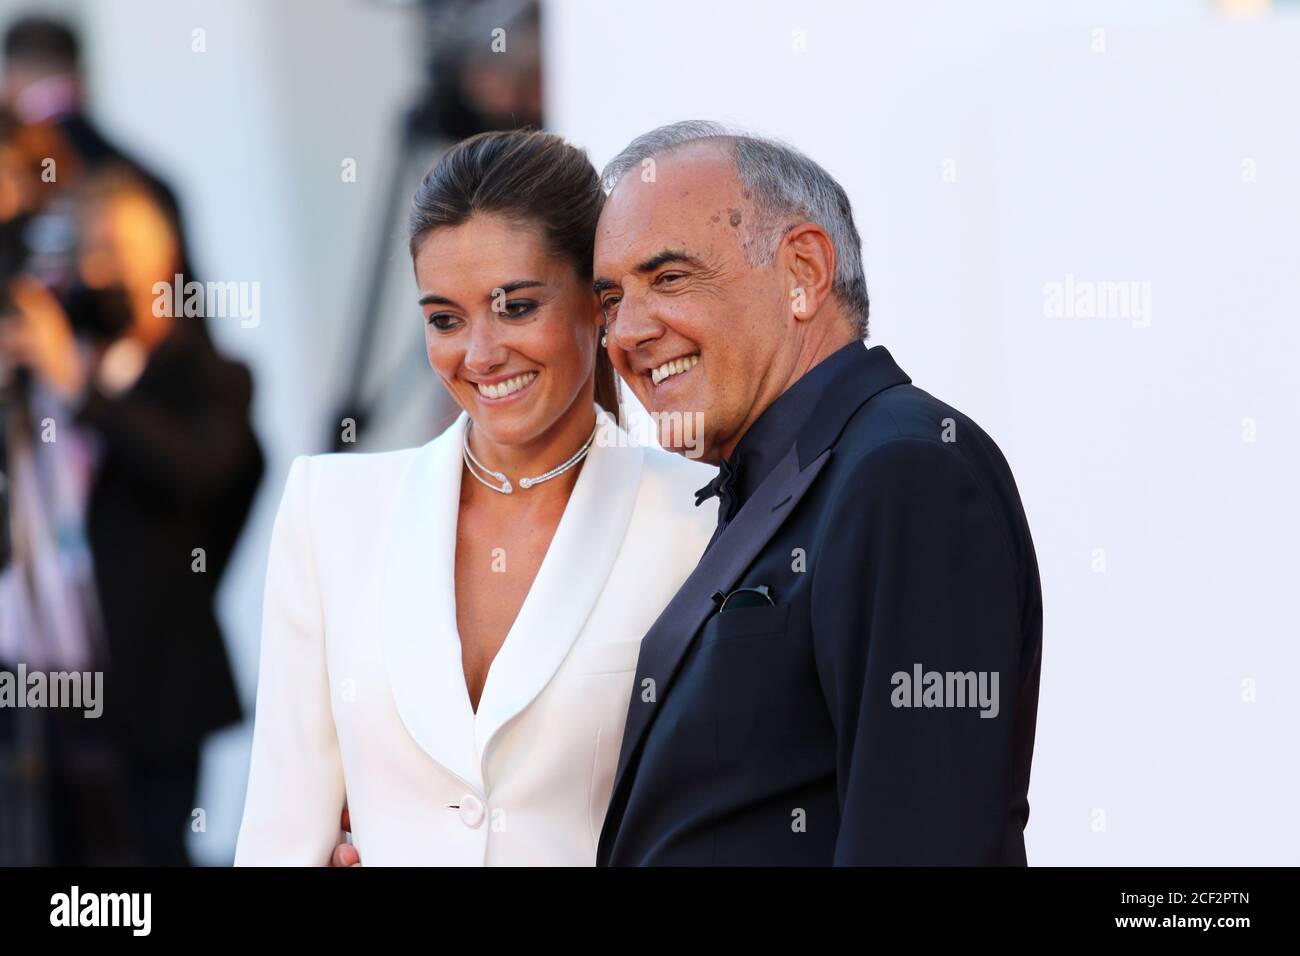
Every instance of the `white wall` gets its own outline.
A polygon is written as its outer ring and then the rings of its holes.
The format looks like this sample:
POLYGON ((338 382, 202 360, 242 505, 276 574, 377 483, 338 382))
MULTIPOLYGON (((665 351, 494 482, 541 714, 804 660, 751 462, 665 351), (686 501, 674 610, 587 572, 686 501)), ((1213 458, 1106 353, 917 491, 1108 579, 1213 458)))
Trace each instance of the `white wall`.
POLYGON ((599 166, 639 131, 683 118, 716 118, 784 138, 822 162, 850 191, 865 244, 874 343, 886 344, 917 384, 973 415, 1003 447, 1019 482, 1041 566, 1046 618, 1041 696, 1027 843, 1034 864, 1300 864, 1299 696, 1286 683, 1299 664, 1293 590, 1298 574, 1297 438, 1300 280, 1295 230, 1300 220, 1300 132, 1293 95, 1300 86, 1300 17, 1229 21, 1200 2, 972 3, 658 2, 652 6, 553 0, 547 5, 547 92, 552 128, 588 148, 599 166), (1150 282, 1152 320, 1052 318, 1044 314, 1044 284, 1077 279, 1150 282), (1243 160, 1254 160, 1258 181, 1242 182, 1243 160), (805 30, 806 52, 794 52, 794 30, 805 30), (1246 680, 1255 681, 1257 701, 1242 701, 1246 680), (1253 419, 1257 440, 1243 441, 1245 419, 1253 419))

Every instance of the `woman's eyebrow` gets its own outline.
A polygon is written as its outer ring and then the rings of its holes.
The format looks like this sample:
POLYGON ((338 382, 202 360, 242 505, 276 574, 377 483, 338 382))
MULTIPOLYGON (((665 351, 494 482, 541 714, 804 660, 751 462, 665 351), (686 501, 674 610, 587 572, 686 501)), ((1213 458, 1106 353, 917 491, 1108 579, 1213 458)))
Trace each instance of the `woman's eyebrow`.
MULTIPOLYGON (((486 297, 489 301, 503 293, 507 294, 527 288, 545 287, 546 283, 540 280, 530 279, 520 279, 499 286, 490 291, 486 297)), ((418 301, 419 305, 441 305, 460 306, 454 299, 431 292, 421 296, 418 301)))
MULTIPOLYGON (((528 279, 520 279, 497 287, 500 291, 508 294, 512 292, 527 288, 542 287, 546 285, 542 280, 528 279)), ((489 295, 489 299, 493 297, 497 290, 493 289, 493 295, 489 295)))
POLYGON ((433 293, 426 293, 419 298, 418 303, 420 306, 432 304, 457 306, 459 304, 455 300, 433 293))

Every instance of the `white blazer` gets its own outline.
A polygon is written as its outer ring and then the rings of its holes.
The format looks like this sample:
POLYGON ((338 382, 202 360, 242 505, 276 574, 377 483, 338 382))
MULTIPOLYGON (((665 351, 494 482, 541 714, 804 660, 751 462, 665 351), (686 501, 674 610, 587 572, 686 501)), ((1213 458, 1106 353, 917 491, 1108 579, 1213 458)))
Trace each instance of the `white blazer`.
POLYGON ((488 674, 477 714, 467 698, 455 612, 454 563, 465 415, 423 447, 385 453, 300 455, 292 463, 271 538, 250 775, 235 865, 325 865, 342 836, 338 820, 346 798, 362 865, 594 865, 597 841, 611 792, 642 637, 695 566, 716 524, 716 499, 696 508, 693 493, 712 478, 713 469, 657 449, 632 447, 610 417, 599 411, 600 434, 591 448, 534 583, 488 674))

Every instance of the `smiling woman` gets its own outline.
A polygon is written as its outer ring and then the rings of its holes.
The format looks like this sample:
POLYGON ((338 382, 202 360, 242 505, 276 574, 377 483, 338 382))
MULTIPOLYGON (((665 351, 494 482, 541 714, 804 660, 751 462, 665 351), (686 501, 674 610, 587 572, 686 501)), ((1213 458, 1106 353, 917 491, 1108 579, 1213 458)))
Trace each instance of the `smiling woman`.
POLYGON ((592 246, 604 196, 597 174, 581 151, 550 134, 521 131, 478 135, 452 148, 425 176, 415 196, 409 231, 429 364, 463 413, 447 431, 422 448, 375 455, 324 455, 295 461, 278 515, 269 569, 253 760, 237 863, 323 863, 359 857, 367 864, 592 864, 632 696, 639 641, 694 567, 716 522, 716 506, 694 507, 694 492, 713 475, 706 467, 629 440, 617 420, 618 397, 612 365, 601 343, 604 319, 592 287, 592 246), (355 846, 334 847, 345 800, 355 846))
MULTIPOLYGON (((438 331, 453 332, 469 320, 464 307, 486 307, 491 316, 505 322, 531 319, 545 303, 553 313, 563 310, 589 314, 595 324, 601 317, 590 291, 595 228, 605 199, 598 175, 582 152, 549 134, 525 131, 511 134, 489 133, 471 138, 447 153, 423 179, 415 197, 409 225, 411 251, 429 326, 438 331), (523 271, 510 275, 489 275, 481 267, 505 268, 510 262, 523 271), (448 298, 446 283, 452 280, 468 300, 448 298), (459 271, 465 263, 480 266, 472 273, 459 271), (450 312, 433 308, 438 305, 451 306, 450 312)), ((611 415, 618 415, 617 381, 607 354, 596 347, 596 336, 589 334, 583 349, 595 364, 594 400, 611 415)), ((498 374, 482 384, 497 387, 505 380, 498 374)), ((436 370, 434 345, 430 334, 430 359, 436 370)))
POLYGON ((597 376, 613 372, 597 367, 600 314, 589 287, 571 263, 553 256, 540 229, 494 212, 480 212, 457 224, 440 227, 425 238, 414 258, 426 320, 425 336, 429 363, 458 404, 475 420, 475 450, 507 466, 524 467, 528 458, 545 457, 549 445, 555 453, 580 442, 590 432, 597 376))

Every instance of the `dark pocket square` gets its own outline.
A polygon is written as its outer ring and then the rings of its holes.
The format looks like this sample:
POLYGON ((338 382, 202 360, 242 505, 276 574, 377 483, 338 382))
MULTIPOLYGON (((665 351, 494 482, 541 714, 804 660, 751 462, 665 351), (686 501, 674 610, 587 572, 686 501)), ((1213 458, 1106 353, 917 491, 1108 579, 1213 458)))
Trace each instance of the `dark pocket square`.
POLYGON ((740 588, 726 594, 720 590, 715 592, 712 597, 720 613, 747 608, 771 606, 776 605, 768 585, 758 585, 751 587, 740 588))

